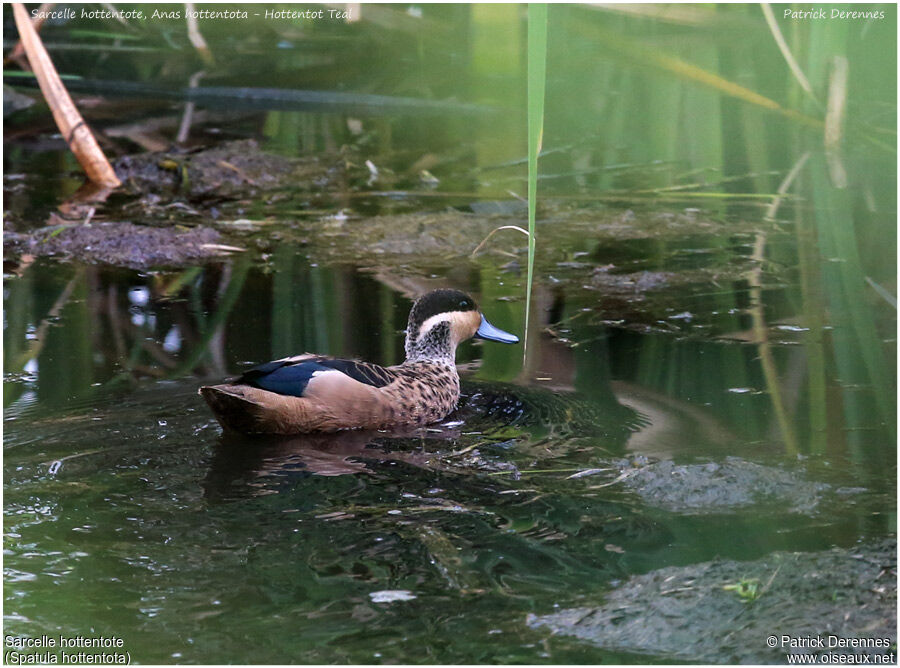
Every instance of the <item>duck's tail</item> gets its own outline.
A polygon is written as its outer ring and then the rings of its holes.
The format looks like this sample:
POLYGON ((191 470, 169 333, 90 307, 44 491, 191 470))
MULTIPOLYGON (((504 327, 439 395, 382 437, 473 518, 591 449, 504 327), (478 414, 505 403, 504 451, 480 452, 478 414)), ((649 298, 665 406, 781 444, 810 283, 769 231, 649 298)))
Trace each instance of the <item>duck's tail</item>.
POLYGON ((260 433, 260 419, 263 409, 263 405, 246 396, 241 385, 216 385, 199 387, 199 393, 209 406, 224 429, 247 434, 260 433))

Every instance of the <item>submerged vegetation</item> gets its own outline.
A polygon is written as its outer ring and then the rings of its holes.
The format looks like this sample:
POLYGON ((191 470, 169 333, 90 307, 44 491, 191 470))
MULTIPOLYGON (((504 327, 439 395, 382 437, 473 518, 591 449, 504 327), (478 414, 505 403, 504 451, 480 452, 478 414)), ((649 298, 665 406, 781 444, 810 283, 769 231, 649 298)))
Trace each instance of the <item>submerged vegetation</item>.
POLYGON ((824 619, 846 637, 894 634, 896 527, 896 6, 828 5, 848 16, 810 21, 770 5, 360 5, 341 6, 347 16, 254 16, 234 20, 151 16, 155 6, 134 6, 145 18, 48 17, 39 30, 43 44, 123 184, 101 203, 82 187, 85 178, 28 73, 18 69, 11 7, 4 6, 6 61, 4 73, 4 374, 7 633, 102 633, 124 637, 135 662, 580 662, 784 660, 750 636, 789 619, 813 635, 824 619), (224 438, 195 393, 200 382, 220 381, 255 362, 310 351, 395 364, 403 360, 402 333, 411 298, 438 286, 470 291, 498 327, 527 337, 527 350, 466 344, 458 352, 464 395, 458 411, 442 424, 413 434, 357 433, 254 442, 224 438))

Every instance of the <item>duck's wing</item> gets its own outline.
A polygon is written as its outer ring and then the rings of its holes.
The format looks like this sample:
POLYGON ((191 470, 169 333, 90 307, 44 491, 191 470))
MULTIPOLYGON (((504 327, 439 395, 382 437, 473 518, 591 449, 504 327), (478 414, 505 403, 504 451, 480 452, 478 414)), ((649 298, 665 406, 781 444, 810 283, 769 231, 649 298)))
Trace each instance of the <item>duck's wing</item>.
POLYGON ((310 385, 344 383, 349 380, 376 388, 384 387, 398 378, 393 371, 382 366, 354 360, 340 359, 311 355, 303 355, 269 362, 246 371, 236 382, 284 395, 300 397, 305 396, 310 385))

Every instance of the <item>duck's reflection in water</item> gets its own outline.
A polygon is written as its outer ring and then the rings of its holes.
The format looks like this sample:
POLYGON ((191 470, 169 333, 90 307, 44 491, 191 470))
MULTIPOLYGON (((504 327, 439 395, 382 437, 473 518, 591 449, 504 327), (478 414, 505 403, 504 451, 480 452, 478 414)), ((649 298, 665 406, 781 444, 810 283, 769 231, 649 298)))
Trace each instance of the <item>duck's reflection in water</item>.
POLYGON ((387 432, 355 430, 332 433, 300 434, 288 437, 254 437, 225 433, 220 438, 203 486, 207 497, 219 499, 277 493, 280 481, 313 475, 320 476, 373 475, 372 463, 400 462, 422 469, 440 468, 439 458, 435 451, 453 447, 447 444, 461 437, 460 429, 450 426, 440 426, 434 428, 387 432), (428 448, 434 441, 439 441, 442 445, 428 448))

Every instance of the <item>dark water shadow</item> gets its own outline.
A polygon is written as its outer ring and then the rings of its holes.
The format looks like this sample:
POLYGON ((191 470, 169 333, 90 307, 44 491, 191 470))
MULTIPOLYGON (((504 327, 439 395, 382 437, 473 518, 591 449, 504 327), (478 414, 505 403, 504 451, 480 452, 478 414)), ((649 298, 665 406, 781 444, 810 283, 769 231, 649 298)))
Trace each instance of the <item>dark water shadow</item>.
POLYGON ((460 431, 452 429, 419 429, 406 432, 348 431, 326 434, 300 434, 288 437, 245 436, 232 433, 224 433, 219 437, 209 470, 203 482, 205 496, 210 499, 234 498, 237 488, 243 488, 242 496, 274 493, 272 486, 283 482, 315 475, 329 477, 348 475, 374 475, 368 462, 402 462, 417 468, 428 469, 438 458, 415 446, 437 439, 449 443, 460 437, 460 431))

